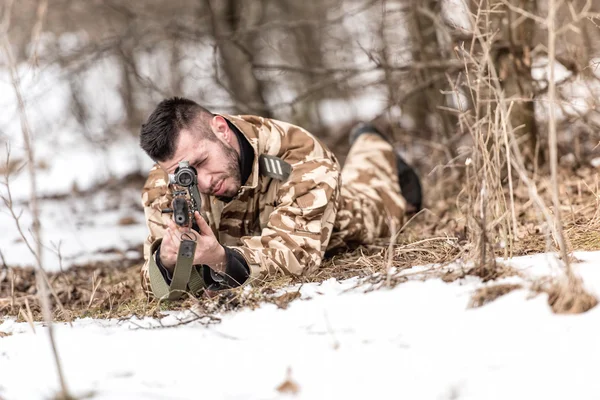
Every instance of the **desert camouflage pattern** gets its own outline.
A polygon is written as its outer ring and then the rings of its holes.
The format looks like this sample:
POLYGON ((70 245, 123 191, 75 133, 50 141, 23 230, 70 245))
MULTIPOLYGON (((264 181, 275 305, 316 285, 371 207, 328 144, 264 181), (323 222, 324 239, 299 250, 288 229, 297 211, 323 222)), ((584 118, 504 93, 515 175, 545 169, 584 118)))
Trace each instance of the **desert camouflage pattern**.
POLYGON ((361 134, 351 148, 342 171, 342 181, 340 203, 328 249, 333 249, 350 244, 372 244, 377 238, 389 238, 400 229, 404 220, 406 208, 406 201, 401 194, 397 171, 396 156, 392 145, 375 134, 361 134))
MULTIPOLYGON (((405 209, 405 201, 401 195, 396 170, 395 156, 391 145, 376 135, 364 134, 359 137, 350 151, 343 171, 332 152, 306 130, 285 122, 254 116, 235 116, 223 115, 243 133, 255 151, 253 170, 248 180, 233 200, 226 203, 215 197, 202 194, 202 211, 220 243, 241 253, 252 270, 250 281, 278 273, 297 275, 310 274, 319 268, 326 250, 352 243, 372 243, 376 238, 390 236, 390 220, 400 227, 405 209), (285 182, 259 174, 258 157, 261 153, 278 157, 292 166, 292 173, 285 182)), ((167 174, 156 164, 151 170, 142 192, 142 201, 149 233, 144 244, 145 263, 141 271, 144 288, 148 289, 148 261, 166 229, 170 214, 162 214, 161 210, 170 206, 172 199, 167 174)))

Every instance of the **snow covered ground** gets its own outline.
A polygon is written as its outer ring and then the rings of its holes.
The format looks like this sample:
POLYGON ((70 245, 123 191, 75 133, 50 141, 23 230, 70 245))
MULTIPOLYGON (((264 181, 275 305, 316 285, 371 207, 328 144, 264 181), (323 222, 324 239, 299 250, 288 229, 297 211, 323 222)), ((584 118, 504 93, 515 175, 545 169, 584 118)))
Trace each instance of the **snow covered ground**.
MULTIPOLYGON (((141 202, 140 189, 130 187, 122 190, 98 190, 83 196, 69 196, 59 199, 48 199, 40 201, 42 232, 42 240, 44 244, 43 257, 44 268, 50 272, 76 265, 102 260, 117 260, 126 257, 140 259, 141 244, 147 234, 141 202)), ((6 208, 0 211, 0 226, 6 229, 0 237, 0 250, 8 266, 34 266, 34 259, 16 228, 14 220, 6 208)), ((31 240, 28 230, 31 225, 31 215, 26 204, 17 204, 14 209, 18 213, 24 211, 21 216, 21 223, 27 237, 31 240)))
MULTIPOLYGON (((124 321, 85 319, 57 325, 56 336, 69 388, 77 395, 94 394, 93 399, 285 399, 358 399, 365 398, 388 399, 597 399, 600 391, 596 365, 600 355, 600 343, 597 338, 600 307, 579 315, 556 315, 551 312, 545 295, 532 296, 528 290, 516 290, 480 308, 468 308, 472 292, 483 285, 478 279, 469 278, 449 283, 438 280, 411 280, 394 288, 366 292, 366 286, 355 288, 357 279, 305 285, 300 288, 301 298, 282 310, 269 303, 257 309, 217 315, 222 322, 205 325, 206 319, 168 328, 194 316, 189 312, 172 313, 160 320, 149 319, 124 321), (288 368, 295 394, 278 390, 287 379, 288 368)), ((0 397, 7 399, 47 399, 58 389, 58 382, 45 329, 38 323, 34 334, 28 324, 6 320, 0 327, 0 331, 13 334, 0 339, 0 397)), ((600 296, 600 252, 575 254, 583 262, 577 266, 579 272, 600 296)), ((514 259, 510 264, 531 274, 549 274, 551 254, 514 259)), ((517 282, 519 278, 509 278, 504 282, 517 282)))

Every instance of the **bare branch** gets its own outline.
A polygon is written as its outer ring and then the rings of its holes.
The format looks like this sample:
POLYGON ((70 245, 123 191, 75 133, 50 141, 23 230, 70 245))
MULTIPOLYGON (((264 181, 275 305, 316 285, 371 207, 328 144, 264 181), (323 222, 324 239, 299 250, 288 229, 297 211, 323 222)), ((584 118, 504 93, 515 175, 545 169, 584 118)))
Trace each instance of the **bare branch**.
MULTIPOLYGON (((13 0, 8 0, 8 5, 0 33, 4 52, 8 62, 12 86, 17 99, 23 137, 27 154, 30 183, 30 201, 33 223, 33 235, 36 246, 35 251, 27 241, 20 227, 19 220, 12 207, 9 207, 22 237, 34 255, 37 263, 36 278, 39 299, 44 317, 48 325, 48 331, 51 347, 58 373, 62 398, 71 399, 66 383, 54 336, 52 320, 52 315, 47 292, 47 282, 44 278, 42 259, 42 245, 40 221, 40 214, 37 195, 34 149, 31 139, 30 129, 20 85, 20 80, 8 35, 8 31, 13 0)), ((6 185, 9 195, 8 199, 4 198, 5 203, 12 205, 8 177, 10 169, 8 167, 6 185)))
POLYGON ((534 14, 513 4, 508 0, 501 0, 501 2, 511 10, 520 14, 528 18, 533 20, 538 23, 544 26, 546 26, 547 22, 545 19, 534 14))

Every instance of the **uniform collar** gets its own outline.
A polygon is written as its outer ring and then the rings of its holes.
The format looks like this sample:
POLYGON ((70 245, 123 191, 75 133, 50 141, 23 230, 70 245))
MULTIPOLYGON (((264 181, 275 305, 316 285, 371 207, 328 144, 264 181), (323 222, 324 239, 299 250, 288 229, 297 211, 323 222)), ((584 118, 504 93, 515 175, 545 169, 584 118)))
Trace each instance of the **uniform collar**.
POLYGON ((247 180, 240 188, 240 192, 246 189, 253 189, 257 187, 259 178, 259 166, 258 161, 259 157, 258 142, 258 129, 252 124, 239 117, 227 115, 219 115, 224 118, 237 129, 236 135, 241 134, 237 137, 240 142, 240 150, 245 154, 240 156, 241 159, 252 158, 252 163, 248 162, 246 163, 251 166, 251 171, 247 180), (245 139, 250 147, 245 147, 243 141, 245 139), (244 146, 247 151, 244 152, 244 146), (252 150, 253 154, 251 154, 250 149, 252 150))
POLYGON ((240 149, 239 162, 240 177, 241 183, 245 184, 248 180, 251 174, 253 165, 254 155, 254 151, 248 140, 234 124, 226 120, 230 128, 234 133, 240 149))

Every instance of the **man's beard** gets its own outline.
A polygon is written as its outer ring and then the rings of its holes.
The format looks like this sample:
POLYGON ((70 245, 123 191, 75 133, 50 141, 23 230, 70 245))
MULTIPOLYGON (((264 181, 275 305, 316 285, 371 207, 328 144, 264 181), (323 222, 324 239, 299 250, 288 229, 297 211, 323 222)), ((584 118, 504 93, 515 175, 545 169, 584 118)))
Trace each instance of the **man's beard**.
MULTIPOLYGON (((236 196, 241 186, 240 156, 232 147, 226 146, 223 142, 218 142, 222 149, 227 172, 221 176, 220 180, 223 181, 228 178, 230 178, 230 182, 235 186, 232 188, 228 188, 227 191, 220 195, 220 197, 231 198, 236 196)), ((210 191, 214 193, 214 189, 210 191)))

